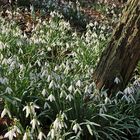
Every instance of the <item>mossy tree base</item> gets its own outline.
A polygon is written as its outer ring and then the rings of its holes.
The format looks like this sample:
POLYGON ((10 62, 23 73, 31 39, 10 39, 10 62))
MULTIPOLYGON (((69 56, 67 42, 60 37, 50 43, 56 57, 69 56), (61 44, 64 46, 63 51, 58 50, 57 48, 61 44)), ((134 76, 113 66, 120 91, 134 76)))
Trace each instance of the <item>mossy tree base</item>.
POLYGON ((107 89, 109 89, 109 93, 111 94, 115 93, 119 90, 123 90, 128 83, 128 82, 137 64, 140 59, 140 0, 129 0, 124 10, 122 18, 121 18, 119 23, 114 32, 110 41, 108 45, 104 51, 93 75, 93 78, 96 84, 97 84, 97 88, 101 89, 103 87, 107 89), (116 77, 120 80, 118 84, 114 82, 114 81, 116 77))

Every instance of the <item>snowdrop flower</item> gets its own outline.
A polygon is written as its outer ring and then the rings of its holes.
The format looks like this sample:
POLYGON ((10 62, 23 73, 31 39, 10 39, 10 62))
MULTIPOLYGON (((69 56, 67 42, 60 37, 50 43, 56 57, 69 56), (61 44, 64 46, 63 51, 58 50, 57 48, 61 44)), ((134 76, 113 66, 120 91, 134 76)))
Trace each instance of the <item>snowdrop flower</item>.
POLYGON ((5 93, 11 94, 12 93, 12 89, 9 87, 7 87, 5 91, 5 93))
POLYGON ((79 94, 81 95, 81 89, 80 91, 78 87, 75 91, 74 89, 74 94, 78 93, 79 94))
POLYGON ((16 63, 17 62, 13 61, 12 62, 10 65, 10 71, 14 70, 16 67, 16 63))
POLYGON ((41 63, 38 59, 35 63, 36 64, 40 67, 41 67, 41 63))
POLYGON ((36 126, 40 125, 40 122, 35 118, 33 118, 30 123, 32 126, 32 130, 34 130, 36 126))
POLYGON ((111 101, 107 96, 105 99, 105 104, 110 103, 111 103, 111 101))
POLYGON ((77 87, 81 87, 81 81, 79 79, 76 84, 77 87))
POLYGON ((18 54, 23 54, 23 50, 20 48, 19 47, 18 54))
POLYGON ((99 113, 100 114, 104 114, 104 112, 103 108, 100 108, 99 113))
POLYGON ((26 118, 31 114, 35 114, 35 109, 39 109, 39 106, 36 105, 32 102, 30 102, 30 104, 24 107, 23 110, 24 111, 25 109, 26 113, 26 118))
POLYGON ((52 50, 51 47, 47 47, 47 50, 50 51, 52 50))
POLYGON ((9 83, 8 79, 6 77, 4 78, 1 77, 0 79, 0 83, 5 85, 9 83))
POLYGON ((134 89, 129 87, 127 87, 124 91, 125 94, 129 94, 134 93, 134 89))
POLYGON ((67 95, 65 91, 63 89, 60 94, 60 98, 65 97, 67 95))
POLYGON ((48 134, 47 137, 51 137, 52 140, 55 138, 55 130, 53 129, 51 129, 48 134))
POLYGON ((25 68, 23 64, 21 64, 20 66, 19 64, 20 70, 21 73, 24 69, 25 68))
POLYGON ((69 86, 68 90, 71 94, 73 89, 73 88, 72 84, 71 86, 69 86))
POLYGON ((40 107, 35 104, 36 103, 30 102, 30 108, 32 113, 35 114, 35 109, 39 109, 40 107))
POLYGON ((55 86, 55 82, 52 80, 49 85, 49 89, 53 88, 55 86))
POLYGON ((47 91, 46 93, 46 89, 43 89, 41 93, 45 98, 47 91))
POLYGON ((98 24, 98 22, 96 20, 94 23, 94 26, 97 26, 98 24))
POLYGON ((55 101, 55 98, 53 94, 50 94, 48 98, 46 99, 49 100, 50 102, 55 101))
POLYGON ((4 46, 3 42, 0 41, 0 50, 3 50, 5 48, 5 44, 4 46))
POLYGON ((3 64, 7 65, 8 61, 8 60, 4 58, 2 61, 2 65, 3 64))
POLYGON ((13 127, 13 131, 17 132, 17 133, 21 134, 21 130, 15 125, 13 127))
POLYGON ((92 27, 95 25, 93 23, 89 23, 89 26, 92 27))
POLYGON ((71 103, 72 98, 73 99, 75 98, 70 94, 69 93, 66 97, 66 100, 69 100, 71 103))
POLYGON ((56 118, 56 119, 53 123, 53 125, 54 129, 58 131, 59 130, 60 130, 65 127, 67 127, 65 123, 63 122, 63 118, 56 118))
POLYGON ((30 108, 31 107, 27 105, 27 107, 26 105, 23 109, 23 112, 25 109, 26 113, 26 119, 28 117, 31 112, 30 108))
POLYGON ((114 83, 119 84, 121 82, 119 78, 117 76, 114 80, 114 83))
POLYGON ((23 138, 23 140, 28 140, 28 137, 27 132, 25 132, 23 138))
POLYGON ((8 115, 11 119, 11 115, 8 109, 6 108, 5 107, 1 114, 1 118, 3 118, 7 113, 8 115))
POLYGON ((9 140, 13 140, 14 138, 15 136, 16 138, 16 133, 12 128, 11 130, 7 132, 4 136, 4 138, 9 138, 9 140))
POLYGON ((72 129, 75 133, 77 133, 79 129, 81 131, 82 130, 79 124, 77 123, 75 123, 72 129))
POLYGON ((46 140, 46 137, 44 133, 40 131, 38 136, 38 140, 43 140, 44 137, 46 140))
POLYGON ((51 80, 51 75, 48 75, 47 82, 50 82, 51 80))
POLYGON ((47 76, 47 70, 43 70, 43 72, 41 74, 40 78, 43 78, 47 76))
POLYGON ((60 68, 58 66, 55 66, 54 71, 56 71, 60 68))

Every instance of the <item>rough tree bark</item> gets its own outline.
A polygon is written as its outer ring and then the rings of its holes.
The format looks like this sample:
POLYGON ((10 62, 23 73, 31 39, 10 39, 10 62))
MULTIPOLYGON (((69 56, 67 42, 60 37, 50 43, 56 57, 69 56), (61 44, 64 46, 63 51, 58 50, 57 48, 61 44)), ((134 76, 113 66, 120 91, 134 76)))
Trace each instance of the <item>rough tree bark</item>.
POLYGON ((123 12, 123 14, 116 28, 113 33, 112 37, 108 45, 102 54, 101 58, 93 75, 93 78, 96 84, 98 89, 100 89, 103 87, 106 89, 108 89, 110 94, 115 94, 118 90, 122 90, 127 85, 130 78, 137 64, 140 59, 140 0, 129 0, 123 12), (120 82, 117 84, 113 81, 117 78, 116 77, 120 79, 120 82))

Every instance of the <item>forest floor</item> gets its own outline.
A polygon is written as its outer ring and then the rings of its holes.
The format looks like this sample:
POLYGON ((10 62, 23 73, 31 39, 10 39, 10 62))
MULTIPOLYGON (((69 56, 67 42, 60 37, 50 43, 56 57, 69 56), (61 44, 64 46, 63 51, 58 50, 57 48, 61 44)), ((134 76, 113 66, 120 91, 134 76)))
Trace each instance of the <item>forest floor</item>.
MULTIPOLYGON (((23 7, 19 9, 17 14, 14 14, 13 8, 12 8, 10 3, 9 2, 4 0, 0 0, 0 7, 1 5, 0 12, 0 16, 6 19, 7 22, 9 22, 12 20, 14 20, 19 26, 22 32, 25 33, 30 36, 31 32, 32 34, 33 26, 34 28, 37 24, 38 20, 48 20, 48 22, 50 17, 48 12, 46 14, 42 16, 40 12, 40 9, 37 9, 35 12, 36 19, 33 18, 35 17, 32 17, 31 11, 24 8, 23 7)), ((85 15, 88 19, 88 21, 92 23, 93 22, 97 21, 98 22, 102 22, 106 21, 110 22, 111 21, 112 26, 114 26, 112 20, 113 13, 108 15, 106 10, 107 6, 110 10, 115 7, 116 9, 120 9, 121 10, 124 5, 123 3, 119 2, 116 0, 106 0, 108 1, 101 0, 97 0, 95 3, 95 0, 82 0, 80 4, 80 8, 79 12, 80 12, 85 15)), ((6 120, 7 119, 1 119, 0 117, 0 125, 4 125, 7 123, 6 120)), ((0 114, 2 111, 3 107, 3 102, 1 99, 0 104, 0 114)), ((74 24, 72 23, 73 28, 76 29, 77 27, 80 28, 78 23, 76 24, 74 24)), ((61 0, 60 5, 67 4, 68 2, 64 0, 61 0)), ((78 30, 79 32, 79 29, 78 30)))

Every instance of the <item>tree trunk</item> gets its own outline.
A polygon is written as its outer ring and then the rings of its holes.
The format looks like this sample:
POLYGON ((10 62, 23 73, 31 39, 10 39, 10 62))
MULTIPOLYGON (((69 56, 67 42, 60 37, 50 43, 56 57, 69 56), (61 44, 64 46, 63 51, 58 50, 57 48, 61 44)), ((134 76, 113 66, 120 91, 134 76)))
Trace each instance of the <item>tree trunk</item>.
POLYGON ((93 75, 93 78, 96 84, 98 89, 100 89, 103 87, 106 89, 108 89, 110 94, 113 94, 120 90, 124 89, 128 82, 137 64, 140 59, 140 0, 129 0, 128 2, 118 25, 113 33, 112 37, 108 45, 102 54, 101 58, 93 75))

